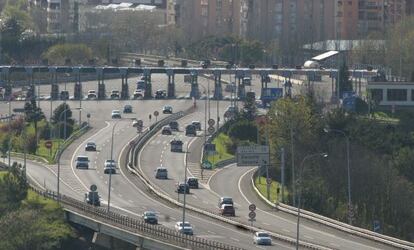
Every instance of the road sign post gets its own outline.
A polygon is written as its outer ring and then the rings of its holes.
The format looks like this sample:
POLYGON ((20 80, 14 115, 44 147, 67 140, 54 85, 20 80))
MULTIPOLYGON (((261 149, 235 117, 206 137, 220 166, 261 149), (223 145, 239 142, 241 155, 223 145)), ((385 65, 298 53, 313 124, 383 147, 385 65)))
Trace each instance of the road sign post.
POLYGON ((153 113, 155 117, 156 120, 154 121, 157 122, 157 118, 159 114, 159 112, 158 111, 154 111, 154 113, 153 113))
POLYGON ((52 149, 51 151, 53 145, 52 141, 49 140, 44 143, 46 144, 44 144, 47 149, 49 149, 49 155, 53 154, 52 153, 52 149))
POLYGON ((253 212, 254 211, 256 210, 256 205, 254 204, 250 204, 249 207, 249 211, 253 212))
POLYGON ((248 215, 249 217, 249 221, 251 222, 251 226, 253 226, 253 222, 255 221, 256 213, 254 211, 250 211, 248 215))

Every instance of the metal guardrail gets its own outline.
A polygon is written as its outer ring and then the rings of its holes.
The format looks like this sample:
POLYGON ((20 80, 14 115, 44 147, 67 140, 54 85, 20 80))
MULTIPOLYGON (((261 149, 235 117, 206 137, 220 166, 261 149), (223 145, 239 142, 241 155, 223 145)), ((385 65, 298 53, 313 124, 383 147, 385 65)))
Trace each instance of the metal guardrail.
MULTIPOLYGON (((356 227, 333 219, 314 213, 301 209, 301 217, 339 230, 351 234, 361 237, 394 247, 402 249, 413 250, 414 248, 414 243, 402 240, 370 231, 366 229, 356 227)), ((259 172, 256 171, 252 176, 251 180, 251 184, 254 190, 263 201, 273 208, 293 215, 297 215, 297 208, 279 202, 275 204, 268 200, 262 195, 256 186, 254 180, 259 172)))
POLYGON ((145 223, 144 221, 133 218, 110 211, 108 212, 105 208, 93 206, 70 197, 63 195, 59 198, 56 193, 49 190, 43 191, 33 187, 31 189, 40 195, 60 202, 68 211, 74 210, 97 220, 107 222, 112 225, 149 238, 157 237, 158 240, 164 241, 175 244, 175 245, 191 249, 206 249, 229 250, 239 250, 241 249, 221 243, 193 236, 185 235, 161 225, 153 225, 145 223))
MULTIPOLYGON (((75 132, 76 133, 71 134, 71 136, 64 141, 63 142, 60 146, 60 154, 62 154, 65 149, 75 140, 82 136, 84 134, 89 130, 90 126, 86 125, 87 126, 84 126, 75 132)), ((55 163, 57 161, 58 153, 58 151, 56 151, 53 159, 55 163)))

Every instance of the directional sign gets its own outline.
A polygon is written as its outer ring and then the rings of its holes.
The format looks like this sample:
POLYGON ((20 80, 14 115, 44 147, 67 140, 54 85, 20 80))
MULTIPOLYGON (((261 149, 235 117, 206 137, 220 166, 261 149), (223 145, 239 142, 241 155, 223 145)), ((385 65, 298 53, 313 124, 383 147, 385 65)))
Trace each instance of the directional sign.
POLYGON ((240 166, 256 166, 260 165, 260 166, 268 164, 269 154, 269 147, 267 146, 262 146, 255 145, 251 146, 238 146, 236 155, 237 161, 237 165, 240 166))
POLYGON ((209 127, 210 126, 214 126, 215 124, 215 120, 213 119, 209 119, 208 122, 209 127))
POLYGON ((159 112, 158 111, 154 111, 153 115, 154 113, 154 116, 158 116, 159 114, 159 112))
POLYGON ((253 211, 251 211, 251 213, 250 211, 248 215, 250 219, 255 219, 256 215, 257 214, 253 211))
POLYGON ((211 134, 213 134, 215 131, 215 127, 209 127, 208 129, 208 133, 211 134))
POLYGON ((45 145, 45 147, 49 149, 52 148, 53 143, 51 142, 53 141, 48 141, 50 140, 46 141, 44 145, 45 145))
POLYGON ((249 207, 250 212, 251 211, 255 211, 256 209, 256 205, 254 204, 250 204, 249 207))

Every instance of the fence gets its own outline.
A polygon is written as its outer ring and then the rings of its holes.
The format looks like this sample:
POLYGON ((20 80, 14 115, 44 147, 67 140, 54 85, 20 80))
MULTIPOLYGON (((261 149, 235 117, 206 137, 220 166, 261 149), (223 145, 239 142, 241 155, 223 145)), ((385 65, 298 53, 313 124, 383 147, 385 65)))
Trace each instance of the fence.
POLYGON ((100 207, 95 207, 86 203, 64 195, 59 197, 58 197, 56 193, 49 190, 43 191, 32 187, 31 189, 40 195, 55 200, 59 200, 66 210, 70 211, 79 212, 89 217, 112 225, 117 227, 122 228, 145 237, 152 238, 156 237, 159 240, 177 245, 183 247, 193 249, 207 249, 240 250, 242 249, 232 246, 226 244, 197 237, 185 235, 161 225, 154 225, 148 224, 140 220, 110 211, 109 212, 105 209, 100 207))

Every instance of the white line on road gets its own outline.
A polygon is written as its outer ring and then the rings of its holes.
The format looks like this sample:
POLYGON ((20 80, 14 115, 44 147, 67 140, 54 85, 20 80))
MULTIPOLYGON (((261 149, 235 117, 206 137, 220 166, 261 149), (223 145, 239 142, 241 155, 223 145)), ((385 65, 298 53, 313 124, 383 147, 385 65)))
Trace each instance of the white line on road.
POLYGON ((230 239, 235 240, 233 241, 239 242, 241 240, 231 237, 230 239))

